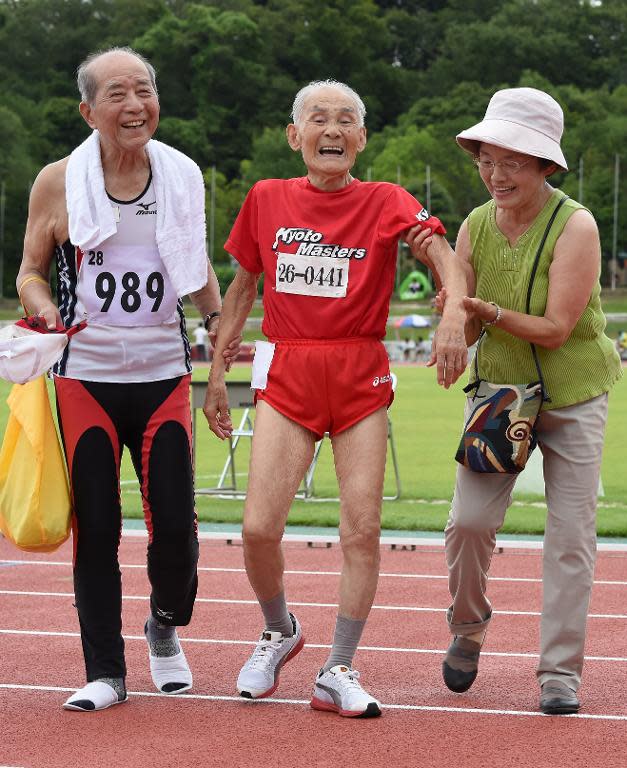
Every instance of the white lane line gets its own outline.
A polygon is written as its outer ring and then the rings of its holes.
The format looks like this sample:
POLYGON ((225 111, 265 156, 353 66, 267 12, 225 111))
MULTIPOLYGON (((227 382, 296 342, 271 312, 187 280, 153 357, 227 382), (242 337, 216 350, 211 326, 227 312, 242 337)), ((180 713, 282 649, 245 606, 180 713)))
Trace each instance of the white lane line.
MULTIPOLYGON (((438 607, 381 605, 372 605, 372 610, 412 612, 445 613, 447 609, 438 607)), ((65 597, 74 598, 74 593, 12 590, 0 590, 0 595, 36 597, 65 597)), ((258 605, 257 600, 224 598, 210 598, 196 597, 195 603, 239 605, 258 605)), ((289 605, 297 607, 330 608, 338 608, 338 603, 302 602, 289 600, 289 605)), ((541 616, 539 611, 494 610, 492 615, 521 616, 541 616)), ((598 614, 590 613, 587 618, 594 619, 612 619, 623 620, 627 619, 627 614, 598 614)), ((145 595, 123 595, 122 599, 130 601, 148 601, 149 597, 145 595)))
MULTIPOLYGON (((424 649, 400 647, 368 646, 359 646, 358 650, 372 652, 435 655, 439 656, 445 654, 445 649, 424 649)), ((26 636, 37 637, 63 637, 80 638, 79 632, 8 629, 0 629, 0 635, 26 636)), ((252 646, 256 645, 256 640, 226 639, 179 637, 181 642, 187 644, 216 645, 235 645, 252 646)), ((535 659, 539 658, 539 653, 482 651, 482 657, 486 656, 510 658, 524 658, 535 659)), ((627 657, 586 656, 585 661, 616 663, 627 663, 627 657)), ((331 648, 331 644, 316 644, 307 642, 303 648, 308 649, 322 649, 326 650, 331 648)), ((145 641, 145 635, 122 635, 125 641, 145 641)))
MULTIPOLYGON (((434 574, 387 572, 380 572, 379 578, 392 578, 426 580, 441 580, 446 581, 449 577, 445 574, 434 574)), ((70 568, 72 564, 68 561, 5 560, 0 560, 0 566, 5 565, 65 566, 70 568)), ((542 584, 542 578, 489 576, 489 582, 505 582, 542 584)), ((284 570, 285 575, 327 576, 338 577, 342 574, 338 571, 298 570, 284 570)), ((225 573, 238 573, 245 574, 245 568, 216 567, 198 566, 198 572, 225 573)), ((627 586, 627 580, 595 580, 593 585, 614 586, 627 586)), ((120 569, 146 569, 146 564, 120 564, 120 569)))
MULTIPOLYGON (((436 549, 440 551, 444 546, 444 536, 407 536, 383 535, 379 538, 382 547, 397 547, 401 549, 413 549, 420 548, 432 552, 436 549)), ((543 548, 543 539, 502 539, 497 536, 495 548, 498 553, 507 550, 527 551, 525 553, 539 553, 543 548)), ((340 543, 339 534, 284 533, 283 538, 283 543, 304 543, 310 545, 319 544, 329 546, 340 543)), ((242 544, 242 531, 229 532, 221 531, 199 531, 198 536, 199 540, 242 544)), ((597 542, 597 552, 627 553, 627 539, 615 541, 605 541, 597 542)), ((123 528, 123 539, 147 539, 147 533, 146 529, 123 528)))
MULTIPOLYGON (((444 539, 443 535, 435 537, 382 535, 380 539, 381 547, 393 546, 401 548, 425 548, 432 551, 436 548, 440 551, 444 546, 444 539)), ((283 538, 283 543, 297 543, 333 545, 339 543, 339 534, 284 533, 283 538)), ((507 550, 524 550, 528 552, 539 552, 544 548, 542 539, 535 540, 521 539, 502 539, 497 536, 495 550, 501 552, 507 550)), ((214 531, 200 531, 198 535, 200 540, 224 541, 228 543, 237 542, 241 545, 242 537, 241 531, 232 532, 214 531)), ((596 551, 622 553, 627 552, 627 540, 597 542, 596 551)), ((126 539, 147 538, 146 530, 124 528, 123 535, 126 539)))
MULTIPOLYGON (((390 710, 443 713, 453 713, 500 716, 533 717, 550 717, 536 711, 512 710, 437 706, 402 704, 388 704, 382 703, 382 708, 390 710)), ((185 694, 177 694, 177 699, 186 699, 204 701, 237 702, 243 707, 258 706, 265 704, 277 704, 297 706, 309 706, 309 700, 271 698, 252 700, 244 700, 238 696, 225 696, 202 694, 185 694)), ((35 691, 67 693, 75 692, 74 688, 63 687, 2 683, 0 689, 15 691, 35 691)), ((627 714, 594 714, 580 713, 571 715, 560 715, 561 720, 566 718, 573 719, 611 721, 627 721, 627 714)), ((161 698, 172 700, 172 696, 155 692, 137 691, 127 691, 130 697, 161 698)))

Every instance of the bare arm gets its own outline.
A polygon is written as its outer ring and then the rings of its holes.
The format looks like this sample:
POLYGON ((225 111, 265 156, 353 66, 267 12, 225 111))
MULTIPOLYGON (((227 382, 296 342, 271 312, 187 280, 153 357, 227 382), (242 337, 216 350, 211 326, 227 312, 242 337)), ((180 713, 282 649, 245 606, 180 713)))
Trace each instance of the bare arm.
MULTIPOLYGON (((543 316, 539 317, 501 308, 501 317, 498 322, 498 327, 519 338, 549 349, 557 349, 565 343, 586 307, 600 271, 600 244, 597 226, 591 213, 581 209, 571 216, 556 244, 549 273, 549 286, 546 308, 543 316)), ((464 303, 468 310, 475 313, 481 320, 491 321, 495 319, 497 311, 493 305, 479 299, 465 298, 464 303)))
POLYGON ((208 263, 208 279, 206 285, 202 288, 194 293, 190 294, 190 298, 201 316, 203 318, 214 312, 220 312, 222 303, 218 281, 211 263, 208 263))
POLYGON ((240 337, 246 320, 254 303, 257 293, 258 276, 239 267, 235 277, 225 294, 212 365, 210 371, 206 397, 203 410, 211 429, 221 440, 231 435, 232 429, 224 376, 227 369, 224 353, 231 339, 240 337))
POLYGON ((409 230, 406 239, 415 257, 430 267, 434 273, 437 284, 446 288, 447 299, 444 306, 442 317, 433 341, 430 365, 437 365, 437 382, 447 388, 459 378, 465 369, 467 361, 467 350, 464 333, 466 314, 462 299, 467 292, 465 269, 444 237, 438 234, 431 234, 429 229, 424 230, 419 226, 409 230))
POLYGON ((65 211, 65 160, 45 167, 36 178, 31 191, 22 260, 16 281, 17 290, 26 313, 43 317, 48 328, 52 329, 61 324, 60 314, 52 299, 49 283, 51 263, 54 255, 55 246, 67 238, 67 215, 65 211))

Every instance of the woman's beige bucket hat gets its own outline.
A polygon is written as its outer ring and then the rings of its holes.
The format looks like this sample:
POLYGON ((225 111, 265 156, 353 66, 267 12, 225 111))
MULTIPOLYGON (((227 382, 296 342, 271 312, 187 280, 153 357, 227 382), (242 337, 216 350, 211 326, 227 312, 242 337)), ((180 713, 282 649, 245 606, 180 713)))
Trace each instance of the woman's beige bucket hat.
POLYGON ((490 100, 483 121, 462 132, 456 136, 457 143, 466 151, 474 156, 478 154, 480 143, 492 144, 507 149, 552 161, 565 170, 569 170, 560 146, 560 142, 563 131, 563 113, 559 104, 548 93, 532 88, 522 87, 497 91, 490 100))

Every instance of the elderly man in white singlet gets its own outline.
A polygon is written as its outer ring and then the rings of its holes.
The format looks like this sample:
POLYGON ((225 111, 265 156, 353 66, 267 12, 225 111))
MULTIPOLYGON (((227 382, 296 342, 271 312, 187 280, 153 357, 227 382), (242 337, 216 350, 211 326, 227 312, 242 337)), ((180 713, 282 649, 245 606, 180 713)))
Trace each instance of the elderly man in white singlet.
POLYGON ((121 581, 118 557, 121 517, 119 470, 123 445, 129 448, 140 485, 149 539, 147 557, 151 586, 150 613, 145 626, 152 678, 160 693, 176 694, 191 688, 192 676, 175 629, 190 622, 196 594, 198 547, 191 460, 189 386, 192 367, 181 298, 188 293, 214 337, 221 308, 219 286, 205 253, 204 187, 201 171, 189 157, 151 138, 160 119, 154 69, 144 58, 126 47, 93 54, 78 68, 81 114, 94 133, 69 156, 43 168, 32 187, 23 258, 16 285, 26 312, 40 316, 48 327, 72 326, 85 318, 87 327, 73 337, 54 369, 56 394, 74 506, 74 585, 88 683, 65 701, 66 710, 97 711, 126 700, 124 644, 121 632, 121 581), (52 299, 48 280, 53 257, 57 267, 57 305, 52 299))

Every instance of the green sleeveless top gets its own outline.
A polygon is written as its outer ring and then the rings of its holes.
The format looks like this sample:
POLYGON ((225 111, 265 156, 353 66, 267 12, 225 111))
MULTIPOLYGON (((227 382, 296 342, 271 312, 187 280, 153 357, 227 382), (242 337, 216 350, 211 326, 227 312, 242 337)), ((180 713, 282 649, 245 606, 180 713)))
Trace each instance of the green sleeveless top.
MULTIPOLYGON (((597 279, 587 306, 566 342, 558 349, 552 350, 535 345, 550 402, 543 404, 543 409, 554 409, 583 402, 608 391, 622 375, 622 365, 613 343, 605 334, 606 320, 600 305, 600 284, 597 279)), ((550 217, 563 193, 556 189, 529 229, 511 246, 496 224, 496 207, 493 199, 473 210, 468 218, 471 247, 471 261, 476 277, 476 296, 486 301, 492 301, 505 308, 524 313, 531 270, 536 253, 550 217)), ((538 380, 538 375, 529 343, 510 334, 496 326, 488 326, 480 344, 477 358, 479 375, 482 379, 499 384, 511 383, 519 384, 538 380)), ((542 317, 545 310, 549 284, 548 274, 556 242, 570 216, 584 206, 568 198, 562 206, 552 226, 540 257, 531 293, 530 314, 542 317)), ((474 362, 470 369, 470 380, 475 381, 474 362)))

